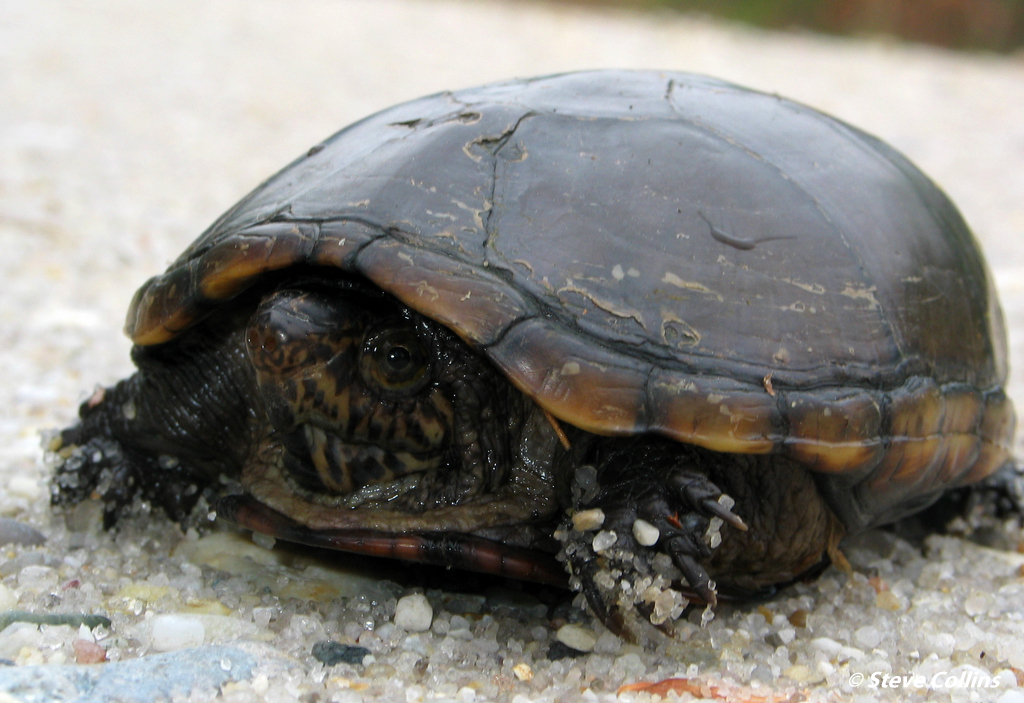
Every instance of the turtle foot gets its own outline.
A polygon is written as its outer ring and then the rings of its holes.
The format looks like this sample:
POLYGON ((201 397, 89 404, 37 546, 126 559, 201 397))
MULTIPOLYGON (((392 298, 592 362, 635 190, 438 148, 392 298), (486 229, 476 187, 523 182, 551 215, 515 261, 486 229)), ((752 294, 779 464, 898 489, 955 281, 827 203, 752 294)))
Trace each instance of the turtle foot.
POLYGON ((607 464, 600 470, 584 466, 577 472, 573 519, 559 531, 574 588, 582 592, 594 613, 615 633, 635 641, 640 619, 665 631, 690 603, 702 603, 713 608, 718 602, 717 586, 705 567, 716 548, 722 543, 722 529, 748 530, 745 522, 733 512, 734 501, 698 470, 676 464, 661 469, 645 460, 642 465, 607 464))
POLYGON ((174 457, 163 455, 154 457, 136 451, 113 436, 107 425, 88 416, 82 422, 55 435, 48 448, 49 460, 55 468, 51 501, 54 506, 68 508, 86 500, 99 501, 103 506, 103 527, 109 530, 123 517, 138 508, 147 509, 143 503, 149 501, 164 508, 171 518, 184 525, 202 493, 197 477, 174 457))
POLYGON ((1017 549, 1020 538, 1017 534, 1024 526, 1024 466, 1009 462, 995 473, 979 482, 949 490, 930 506, 921 512, 903 519, 899 524, 900 533, 922 540, 929 534, 939 532, 960 535, 985 546, 1009 550, 1017 549))

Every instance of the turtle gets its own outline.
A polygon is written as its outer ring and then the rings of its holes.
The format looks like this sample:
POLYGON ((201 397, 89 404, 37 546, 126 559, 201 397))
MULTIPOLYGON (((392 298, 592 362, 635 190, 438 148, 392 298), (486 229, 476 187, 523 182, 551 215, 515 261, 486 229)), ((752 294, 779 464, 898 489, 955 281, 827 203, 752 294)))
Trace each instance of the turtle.
POLYGON ((137 373, 83 402, 78 423, 55 436, 55 504, 70 505, 90 496, 103 501, 108 527, 141 499, 184 521, 198 505, 237 525, 284 540, 574 587, 607 626, 629 634, 641 623, 667 627, 688 605, 764 594, 842 560, 840 539, 923 510, 945 494, 1011 469, 1015 411, 1007 393, 1006 337, 999 302, 979 246, 953 202, 905 157, 876 137, 802 104, 705 76, 671 72, 606 70, 521 79, 433 95, 378 112, 314 146, 220 217, 162 274, 147 280, 131 302, 126 325, 137 373))

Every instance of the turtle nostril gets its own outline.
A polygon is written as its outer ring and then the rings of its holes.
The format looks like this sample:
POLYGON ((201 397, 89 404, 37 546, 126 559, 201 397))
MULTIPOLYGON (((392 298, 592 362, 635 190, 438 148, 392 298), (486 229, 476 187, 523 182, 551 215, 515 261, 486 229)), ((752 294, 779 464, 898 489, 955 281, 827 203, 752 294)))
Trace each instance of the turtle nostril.
POLYGON ((247 345, 251 353, 265 352, 272 353, 277 350, 279 343, 279 338, 284 336, 280 333, 276 334, 272 331, 265 332, 257 328, 253 328, 248 331, 246 338, 247 345))
POLYGON ((283 342, 285 336, 283 332, 279 332, 275 333, 272 331, 263 336, 261 341, 261 345, 264 350, 271 353, 277 350, 279 345, 279 341, 283 342))

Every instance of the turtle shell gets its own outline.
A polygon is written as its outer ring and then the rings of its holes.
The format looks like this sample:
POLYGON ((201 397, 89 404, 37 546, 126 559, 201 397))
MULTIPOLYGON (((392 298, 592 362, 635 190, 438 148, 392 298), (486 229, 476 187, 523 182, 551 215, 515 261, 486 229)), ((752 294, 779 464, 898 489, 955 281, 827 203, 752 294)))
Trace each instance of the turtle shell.
POLYGON ((870 135, 803 105, 709 78, 679 73, 598 71, 515 81, 427 97, 383 111, 334 135, 270 179, 218 220, 163 274, 148 281, 133 300, 125 330, 139 346, 164 343, 271 272, 298 265, 334 267, 365 277, 415 310, 445 325, 488 357, 517 387, 560 420, 598 434, 657 433, 727 453, 783 452, 813 469, 836 514, 852 529, 891 519, 949 487, 981 479, 1008 461, 1015 416, 1005 392, 1007 357, 1001 310, 977 243, 952 202, 904 156, 870 135))

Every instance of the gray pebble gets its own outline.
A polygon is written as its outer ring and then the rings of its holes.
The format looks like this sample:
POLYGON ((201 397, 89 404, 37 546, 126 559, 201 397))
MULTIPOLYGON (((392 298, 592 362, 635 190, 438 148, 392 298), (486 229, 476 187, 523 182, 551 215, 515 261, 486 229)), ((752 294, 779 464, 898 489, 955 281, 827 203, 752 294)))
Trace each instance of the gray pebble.
POLYGON ((333 666, 340 663, 344 663, 352 665, 360 665, 365 657, 370 654, 370 650, 364 647, 348 645, 333 641, 323 641, 312 645, 312 656, 326 666, 333 666))
POLYGON ((105 703, 116 700, 122 703, 149 703, 155 700, 168 700, 197 688, 217 688, 230 681, 249 679, 257 662, 254 657, 240 648, 225 646, 212 646, 184 650, 95 666, 62 665, 58 666, 29 666, 0 668, 0 692, 18 700, 32 701, 36 703, 56 703, 73 700, 77 703, 105 703))
POLYGON ((36 529, 20 521, 10 518, 0 518, 0 545, 5 545, 10 544, 28 546, 37 546, 45 543, 46 537, 36 529))

